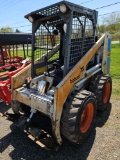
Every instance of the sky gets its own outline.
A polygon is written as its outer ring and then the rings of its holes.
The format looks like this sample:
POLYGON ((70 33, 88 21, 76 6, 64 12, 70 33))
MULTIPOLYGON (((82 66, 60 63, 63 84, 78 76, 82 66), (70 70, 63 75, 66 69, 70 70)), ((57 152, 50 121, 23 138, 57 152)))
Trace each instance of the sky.
MULTIPOLYGON (((7 26, 8 26, 14 29, 14 30, 18 29, 23 32, 31 32, 31 24, 28 20, 24 18, 25 15, 33 11, 37 10, 55 3, 59 2, 61 0, 0 0, 0 4, 1 8, 0 13, 0 20, 1 20, 0 24, 0 28, 7 26)), ((95 9, 97 10, 99 15, 100 15, 113 12, 118 11, 117 13, 120 13, 120 3, 119 3, 115 5, 99 9, 96 9, 97 8, 111 4, 115 3, 120 2, 120 0, 68 0, 68 1, 91 9, 95 9)), ((100 22, 103 16, 99 16, 99 17, 98 21, 100 22)), ((105 15, 104 16, 105 18, 105 15)))

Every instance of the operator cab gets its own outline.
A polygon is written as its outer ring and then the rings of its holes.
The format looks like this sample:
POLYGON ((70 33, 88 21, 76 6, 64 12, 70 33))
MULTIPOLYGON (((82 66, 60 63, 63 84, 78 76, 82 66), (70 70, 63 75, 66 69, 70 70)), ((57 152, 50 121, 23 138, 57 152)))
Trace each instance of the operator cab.
MULTIPOLYGON (((32 63, 31 72, 32 78, 38 77, 44 73, 44 75, 49 77, 53 77, 53 86, 57 86, 60 82, 67 74, 77 63, 95 43, 96 32, 97 16, 97 12, 86 8, 81 7, 82 11, 78 6, 66 1, 62 1, 62 2, 57 3, 48 7, 32 12, 29 14, 25 16, 32 24, 32 63), (75 9, 78 8, 80 9, 75 9)), ((90 68, 95 65, 95 56, 90 62, 87 68, 90 68)))

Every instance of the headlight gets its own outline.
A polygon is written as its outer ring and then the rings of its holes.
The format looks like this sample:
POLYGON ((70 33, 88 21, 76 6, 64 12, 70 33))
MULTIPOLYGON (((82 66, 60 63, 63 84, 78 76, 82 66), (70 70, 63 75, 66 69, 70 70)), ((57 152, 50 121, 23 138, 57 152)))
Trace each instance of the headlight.
POLYGON ((32 24, 34 20, 32 16, 28 16, 28 19, 32 24))
POLYGON ((60 10, 63 14, 64 13, 68 10, 67 9, 66 5, 62 4, 60 6, 60 10))

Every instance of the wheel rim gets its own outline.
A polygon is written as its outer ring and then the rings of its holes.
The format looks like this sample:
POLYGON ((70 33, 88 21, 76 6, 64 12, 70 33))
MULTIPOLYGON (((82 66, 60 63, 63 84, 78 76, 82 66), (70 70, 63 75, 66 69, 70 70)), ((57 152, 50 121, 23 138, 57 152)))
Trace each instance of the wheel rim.
POLYGON ((106 84, 104 91, 104 95, 103 102, 106 103, 108 102, 110 94, 110 91, 111 87, 109 82, 107 83, 106 84))
POLYGON ((82 113, 80 121, 80 130, 83 134, 84 133, 89 129, 92 122, 93 117, 94 113, 94 107, 92 103, 88 103, 82 113))

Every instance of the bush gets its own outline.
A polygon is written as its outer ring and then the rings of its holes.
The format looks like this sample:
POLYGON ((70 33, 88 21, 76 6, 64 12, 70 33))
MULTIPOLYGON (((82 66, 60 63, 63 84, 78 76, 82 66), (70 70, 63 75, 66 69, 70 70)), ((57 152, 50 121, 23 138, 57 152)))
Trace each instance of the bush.
POLYGON ((116 34, 112 34, 112 41, 115 41, 118 40, 116 41, 120 40, 120 33, 114 33, 116 34))

